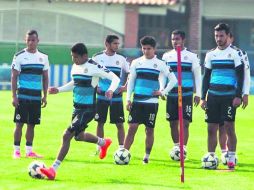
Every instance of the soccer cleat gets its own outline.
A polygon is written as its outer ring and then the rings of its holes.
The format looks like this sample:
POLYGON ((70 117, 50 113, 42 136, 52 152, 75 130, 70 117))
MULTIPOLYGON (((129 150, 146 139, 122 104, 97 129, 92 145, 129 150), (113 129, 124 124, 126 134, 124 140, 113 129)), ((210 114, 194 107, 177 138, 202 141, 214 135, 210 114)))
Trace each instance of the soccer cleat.
POLYGON ((25 157, 30 158, 43 158, 43 156, 38 154, 34 152, 31 152, 25 155, 27 156, 25 157))
POLYGON ((105 145, 100 147, 100 151, 99 156, 100 159, 104 159, 105 158, 107 153, 107 149, 108 149, 112 142, 112 140, 108 138, 103 140, 105 140, 105 145))
POLYGON ((235 163, 234 162, 228 161, 227 166, 228 164, 228 169, 233 170, 235 169, 235 163))
POLYGON ((40 168, 41 173, 45 175, 45 177, 46 175, 49 180, 54 180, 56 175, 56 173, 53 167, 49 167, 51 168, 40 168))
POLYGON ((21 156, 20 151, 15 150, 13 154, 13 159, 19 159, 21 156))
POLYGON ((146 158, 143 159, 143 164, 148 164, 149 160, 146 158))

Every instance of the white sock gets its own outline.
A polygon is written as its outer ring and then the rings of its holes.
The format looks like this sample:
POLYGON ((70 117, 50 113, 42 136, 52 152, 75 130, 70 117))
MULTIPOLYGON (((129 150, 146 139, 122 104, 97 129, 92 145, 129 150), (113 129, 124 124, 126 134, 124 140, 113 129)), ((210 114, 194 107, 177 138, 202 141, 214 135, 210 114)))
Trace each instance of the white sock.
POLYGON ((181 144, 177 143, 174 143, 174 146, 179 146, 181 144))
POLYGON ((119 149, 125 148, 124 147, 124 145, 119 145, 119 149))
POLYGON ((59 167, 61 163, 61 161, 59 160, 55 160, 55 161, 52 166, 54 168, 55 172, 59 167))
POLYGON ((14 150, 20 152, 20 146, 14 145, 14 150))
POLYGON ((144 159, 149 159, 150 154, 145 154, 144 159))
POLYGON ((229 151, 228 153, 229 157, 229 162, 231 162, 235 163, 235 154, 237 153, 229 151))
POLYGON ((25 147, 26 149, 26 154, 30 154, 28 153, 32 152, 32 146, 27 146, 25 147))
POLYGON ((102 138, 98 137, 98 142, 96 143, 100 146, 104 146, 105 144, 105 140, 102 138))

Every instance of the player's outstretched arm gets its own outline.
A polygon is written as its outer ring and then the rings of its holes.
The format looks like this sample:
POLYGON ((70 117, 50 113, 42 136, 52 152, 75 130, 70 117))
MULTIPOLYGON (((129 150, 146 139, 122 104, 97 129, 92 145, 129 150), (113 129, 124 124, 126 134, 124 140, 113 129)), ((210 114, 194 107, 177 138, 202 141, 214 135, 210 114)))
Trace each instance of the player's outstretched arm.
POLYGON ((71 91, 73 90, 74 82, 73 80, 63 86, 59 87, 50 87, 48 90, 49 94, 56 94, 62 92, 66 92, 71 91))

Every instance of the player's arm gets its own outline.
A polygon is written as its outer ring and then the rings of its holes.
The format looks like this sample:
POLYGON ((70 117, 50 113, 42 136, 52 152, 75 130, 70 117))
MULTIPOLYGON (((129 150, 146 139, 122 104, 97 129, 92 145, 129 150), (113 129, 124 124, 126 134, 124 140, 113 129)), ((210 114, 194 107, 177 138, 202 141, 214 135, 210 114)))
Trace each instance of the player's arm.
POLYGON ((63 92, 68 92, 73 90, 74 85, 74 81, 72 79, 71 81, 64 85, 60 87, 50 87, 48 91, 50 95, 51 94, 55 94, 63 92))
POLYGON ((242 108, 245 109, 247 107, 248 103, 248 97, 250 89, 251 78, 250 73, 250 67, 248 57, 246 52, 244 52, 244 73, 243 90, 243 95, 242 99, 243 103, 242 104, 242 108))
POLYGON ((43 82, 43 95, 42 100, 41 104, 42 102, 42 107, 46 107, 47 103, 47 95, 49 80, 48 74, 48 70, 44 70, 42 76, 43 80, 42 78, 43 82))
POLYGON ((208 53, 205 58, 205 64, 204 73, 202 81, 201 99, 202 100, 201 107, 204 110, 208 109, 207 108, 206 98, 208 89, 209 89, 211 74, 212 70, 211 63, 208 53))
POLYGON ((199 57, 196 57, 193 62, 193 69, 192 71, 194 76, 195 88, 194 105, 197 106, 198 106, 199 102, 200 102, 201 94, 201 82, 202 84, 201 79, 202 81, 201 76, 201 69, 200 62, 198 58, 199 57))
MULTIPOLYGON (((162 69, 164 77, 168 79, 168 82, 165 88, 159 87, 162 89, 158 91, 156 91, 152 94, 155 95, 163 96, 167 95, 170 90, 177 84, 177 79, 174 73, 172 72, 170 67, 166 66, 166 64, 163 64, 162 67, 162 69)), ((164 84, 159 84, 162 85, 164 84)), ((161 81, 160 83, 162 83, 161 81)))
POLYGON ((12 105, 15 107, 17 107, 19 103, 17 96, 17 80, 20 73, 20 69, 21 70, 19 62, 16 60, 16 56, 14 56, 12 63, 12 68, 11 79, 12 95, 12 105))
POLYGON ((128 59, 125 59, 122 69, 123 73, 124 71, 122 79, 124 83, 124 85, 123 85, 119 88, 118 93, 119 93, 123 92, 127 90, 128 78, 130 71, 130 65, 129 67, 130 63, 126 60, 128 59))
POLYGON ((132 103, 131 102, 131 96, 134 89, 136 77, 137 75, 136 71, 135 62, 133 62, 131 66, 130 71, 127 87, 126 99, 127 103, 126 108, 129 112, 130 111, 132 103))

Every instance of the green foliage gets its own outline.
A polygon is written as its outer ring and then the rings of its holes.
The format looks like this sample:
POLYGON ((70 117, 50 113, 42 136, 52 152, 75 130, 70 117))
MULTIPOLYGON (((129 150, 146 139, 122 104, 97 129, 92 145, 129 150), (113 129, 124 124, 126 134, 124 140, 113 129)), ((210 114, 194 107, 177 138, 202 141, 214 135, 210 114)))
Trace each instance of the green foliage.
MULTIPOLYGON (((22 140, 21 144, 22 156, 20 160, 12 160, 13 144, 13 135, 14 123, 12 122, 14 110, 11 105, 11 92, 0 91, 0 101, 0 145, 1 149, 0 154, 0 190, 17 190, 24 189, 29 190, 36 189, 40 190, 65 189, 71 190, 82 189, 101 189, 105 190, 109 189, 154 190, 172 189, 219 190, 246 190, 253 189, 254 167, 253 135, 254 133, 253 123, 254 97, 250 96, 250 105, 244 110, 238 108, 237 117, 236 128, 238 139, 237 151, 239 163, 234 172, 227 172, 226 167, 220 163, 218 170, 205 170, 201 168, 201 157, 207 152, 207 129, 204 120, 204 113, 199 107, 194 109, 193 122, 190 127, 190 136, 188 146, 188 159, 185 163, 185 184, 180 184, 180 175, 179 162, 172 161, 169 156, 169 151, 173 145, 170 135, 168 123, 165 119, 165 102, 161 102, 159 109, 155 131, 155 140, 154 147, 152 151, 150 163, 146 165, 141 164, 144 153, 144 126, 140 126, 133 145, 130 151, 132 156, 129 165, 121 166, 114 164, 113 157, 113 153, 118 149, 116 134, 116 126, 107 123, 105 126, 105 136, 113 138, 113 143, 105 160, 99 160, 98 157, 91 156, 95 150, 95 145, 93 144, 72 141, 70 150, 66 158, 60 167, 55 181, 39 180, 33 179, 28 176, 27 168, 32 159, 28 159, 24 157, 25 138, 25 131, 26 127, 24 127, 22 140)), ((45 159, 41 159, 46 165, 50 166, 54 160, 61 144, 63 131, 66 129, 70 122, 72 109, 72 93, 64 93, 57 95, 49 95, 47 108, 44 108, 42 112, 42 124, 36 128, 35 133, 34 150, 43 155, 45 159)), ((96 124, 93 120, 87 130, 94 134, 96 130, 96 124)), ((220 156, 219 146, 216 151, 219 158, 220 156)), ((126 132, 128 128, 125 124, 126 132)))

